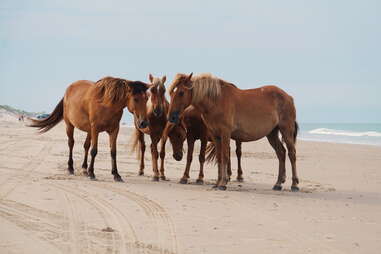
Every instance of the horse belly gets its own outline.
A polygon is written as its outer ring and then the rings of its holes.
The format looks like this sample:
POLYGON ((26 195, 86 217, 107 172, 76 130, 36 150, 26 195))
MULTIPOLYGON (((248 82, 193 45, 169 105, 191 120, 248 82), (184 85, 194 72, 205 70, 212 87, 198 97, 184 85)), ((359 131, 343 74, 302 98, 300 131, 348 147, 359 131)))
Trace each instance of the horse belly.
POLYGON ((277 126, 278 120, 276 116, 271 117, 271 115, 264 116, 260 116, 252 115, 251 118, 244 118, 251 120, 240 121, 239 120, 232 132, 231 137, 234 139, 239 140, 243 142, 255 141, 260 139, 266 136, 277 126))
POLYGON ((91 128, 90 122, 87 115, 77 111, 78 112, 70 112, 68 115, 68 119, 71 124, 75 127, 83 131, 88 132, 92 129, 91 128))

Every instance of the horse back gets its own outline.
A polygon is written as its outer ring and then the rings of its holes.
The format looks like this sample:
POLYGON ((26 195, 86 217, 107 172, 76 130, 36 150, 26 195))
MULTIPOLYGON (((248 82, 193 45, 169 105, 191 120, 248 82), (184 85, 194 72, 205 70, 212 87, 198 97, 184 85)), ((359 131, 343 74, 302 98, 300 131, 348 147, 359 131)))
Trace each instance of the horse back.
POLYGON ((284 91, 276 86, 264 86, 259 88, 243 90, 236 89, 236 91, 229 96, 229 99, 232 103, 232 111, 226 114, 231 116, 229 120, 233 126, 233 131, 232 136, 245 141, 251 141, 259 139, 267 135, 276 127, 286 122, 294 124, 296 115, 293 98, 284 91))

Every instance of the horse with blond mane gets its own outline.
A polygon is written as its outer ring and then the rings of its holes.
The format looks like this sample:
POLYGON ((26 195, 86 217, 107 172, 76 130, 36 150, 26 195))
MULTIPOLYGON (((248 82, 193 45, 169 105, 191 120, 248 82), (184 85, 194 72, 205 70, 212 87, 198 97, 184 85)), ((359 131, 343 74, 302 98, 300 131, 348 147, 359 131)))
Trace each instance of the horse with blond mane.
MULTIPOLYGON (((144 155, 146 146, 145 145, 144 134, 149 135, 151 140, 151 146, 152 164, 154 175, 152 179, 154 181, 159 181, 159 179, 166 180, 164 167, 165 151, 165 147, 161 147, 160 156, 161 161, 160 168, 160 173, 158 167, 158 160, 159 154, 157 146, 162 136, 165 127, 167 123, 167 119, 166 117, 170 103, 166 100, 165 95, 166 90, 164 85, 166 80, 166 75, 161 78, 154 77, 149 73, 149 79, 151 83, 151 86, 149 90, 149 99, 147 105, 147 117, 150 124, 149 126, 145 128, 135 125, 135 131, 133 135, 132 150, 136 152, 140 161, 139 175, 144 175, 144 155)), ((183 144, 179 141, 186 135, 184 129, 177 127, 174 128, 169 136, 171 142, 176 152, 172 156, 177 160, 181 160, 183 153, 183 144)))
POLYGON ((110 77, 105 77, 96 82, 82 80, 72 83, 66 90, 64 97, 58 104, 48 118, 41 120, 32 119, 32 123, 28 126, 38 128, 41 133, 47 132, 56 125, 63 119, 66 124, 66 132, 68 139, 69 153, 68 168, 69 174, 74 174, 73 160, 72 155, 74 143, 74 127, 88 133, 84 145, 85 152, 82 166, 84 175, 88 175, 90 179, 95 179, 94 168, 94 163, 98 148, 98 133, 106 131, 109 135, 112 163, 112 173, 115 181, 123 181, 118 172, 116 158, 116 142, 119 130, 119 125, 125 106, 135 117, 136 124, 143 128, 148 126, 148 121, 146 115, 146 104, 147 100, 146 91, 149 87, 148 84, 138 81, 131 81, 123 79, 110 77), (91 144, 91 161, 89 167, 87 163, 88 153, 91 144))
POLYGON ((277 181, 273 188, 275 190, 281 190, 286 178, 285 169, 285 149, 282 142, 286 143, 288 154, 292 167, 292 191, 299 191, 298 185, 299 181, 296 169, 296 151, 295 147, 298 128, 296 120, 296 111, 292 97, 276 86, 265 86, 254 89, 241 90, 233 84, 208 74, 202 74, 193 77, 193 72, 189 75, 183 74, 177 74, 169 89, 171 97, 168 118, 170 122, 178 124, 182 113, 190 104, 201 112, 202 117, 212 137, 216 147, 216 154, 218 166, 218 179, 215 187, 221 190, 225 190, 228 181, 227 168, 229 160, 231 138, 243 142, 256 141, 266 136, 270 144, 276 152, 279 162, 279 172, 277 181), (279 131, 282 135, 282 141, 278 138, 279 131))

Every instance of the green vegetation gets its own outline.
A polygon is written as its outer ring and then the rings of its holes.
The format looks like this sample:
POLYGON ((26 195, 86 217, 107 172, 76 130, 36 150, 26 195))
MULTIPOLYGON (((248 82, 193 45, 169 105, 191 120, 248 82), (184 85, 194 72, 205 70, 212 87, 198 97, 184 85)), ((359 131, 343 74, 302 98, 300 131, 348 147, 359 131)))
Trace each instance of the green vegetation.
POLYGON ((13 113, 19 115, 23 115, 31 117, 44 113, 46 112, 28 112, 24 110, 20 110, 12 107, 8 105, 0 105, 0 109, 4 109, 5 110, 13 113))

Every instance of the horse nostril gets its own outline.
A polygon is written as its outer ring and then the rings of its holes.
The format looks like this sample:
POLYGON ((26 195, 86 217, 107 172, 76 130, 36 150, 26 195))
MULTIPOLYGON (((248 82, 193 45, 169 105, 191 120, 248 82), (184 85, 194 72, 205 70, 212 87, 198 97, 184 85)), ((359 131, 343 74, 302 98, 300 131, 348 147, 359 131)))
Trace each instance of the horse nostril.
POLYGON ((169 121, 176 124, 178 121, 178 115, 174 114, 173 113, 170 117, 169 121))
POLYGON ((148 126, 148 122, 145 120, 144 120, 140 122, 139 127, 140 128, 146 128, 148 126))
POLYGON ((173 156, 176 161, 181 161, 182 159, 182 154, 176 153, 174 153, 173 156))
POLYGON ((162 112, 161 109, 157 108, 155 108, 153 112, 156 116, 160 116, 162 112))

